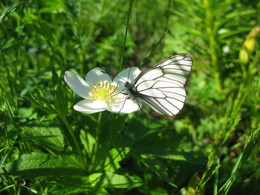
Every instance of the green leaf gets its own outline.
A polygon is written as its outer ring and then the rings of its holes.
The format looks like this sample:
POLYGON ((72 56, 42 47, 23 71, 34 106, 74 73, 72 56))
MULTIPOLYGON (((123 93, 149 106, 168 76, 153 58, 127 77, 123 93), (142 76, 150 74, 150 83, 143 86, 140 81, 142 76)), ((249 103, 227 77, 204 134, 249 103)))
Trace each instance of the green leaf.
MULTIPOLYGON (((64 176, 66 177, 61 177, 56 180, 53 187, 52 186, 50 190, 51 194, 55 195, 66 194, 66 195, 71 194, 77 194, 84 193, 91 194, 106 195, 108 194, 104 187, 112 187, 107 185, 102 186, 98 186, 94 187, 95 186, 92 186, 97 184, 91 180, 90 180, 88 176, 64 176)), ((104 175, 101 173, 96 173, 91 175, 90 174, 90 178, 97 180, 101 179, 100 177, 104 175)), ((105 174, 111 176, 109 177, 114 177, 114 183, 116 179, 121 180, 121 184, 123 182, 122 177, 118 177, 118 175, 114 174, 112 175, 108 173, 105 174)))
POLYGON ((95 173, 91 174, 88 176, 70 176, 62 177, 58 178, 55 182, 56 184, 51 188, 50 192, 53 194, 76 194, 84 192, 88 192, 90 194, 97 194, 95 193, 102 194, 108 194, 104 192, 104 188, 130 188, 137 187, 142 185, 142 182, 140 180, 128 175, 120 175, 115 173, 109 172, 103 172, 101 173, 95 173))
POLYGON ((177 187, 176 183, 173 182, 169 176, 167 171, 168 169, 166 165, 160 160, 153 157, 152 157, 145 155, 141 155, 142 159, 145 165, 147 166, 154 172, 164 180, 168 183, 174 187, 177 187))
POLYGON ((104 188, 128 188, 137 187, 142 185, 142 182, 138 179, 131 176, 125 175, 120 175, 115 173, 109 172, 104 172, 100 173, 94 173, 89 176, 89 179, 95 189, 104 188))
POLYGON ((65 143, 64 142, 64 138, 59 128, 57 127, 49 127, 39 126, 35 126, 33 127, 25 127, 25 130, 30 134, 28 139, 29 139, 38 143, 42 146, 50 149, 58 151, 62 151, 64 148, 65 143))
POLYGON ((18 8, 28 2, 29 2, 29 0, 25 0, 23 1, 11 8, 3 14, 1 15, 0 16, 0 22, 2 22, 3 18, 7 16, 11 13, 13 12, 18 8))
POLYGON ((67 114, 67 95, 66 90, 60 79, 54 66, 52 66, 52 80, 54 93, 56 98, 55 99, 55 110, 61 115, 65 115, 66 112, 67 114))
POLYGON ((178 148, 180 144, 181 138, 181 136, 177 134, 167 131, 150 130, 140 138, 135 140, 135 142, 131 148, 132 153, 139 154, 151 154, 164 155, 169 153, 170 150, 172 152, 173 147, 174 148, 178 148))
POLYGON ((249 137, 246 142, 244 146, 243 150, 240 154, 238 159, 233 167, 232 171, 230 176, 222 187, 220 188, 219 193, 224 194, 228 194, 229 191, 232 185, 238 176, 240 172, 242 165, 246 163, 246 161, 249 156, 251 152, 259 142, 260 136, 260 124, 259 124, 257 129, 254 130, 249 137))
POLYGON ((20 175, 27 179, 30 179, 41 176, 51 176, 72 175, 83 175, 83 170, 78 168, 77 167, 66 164, 67 160, 65 159, 59 158, 56 156, 42 153, 34 152, 29 154, 24 154, 17 160, 13 162, 9 163, 4 166, 1 167, 0 174, 2 175, 6 174, 7 175, 20 175))
POLYGON ((42 9, 39 10, 39 13, 44 14, 42 13, 55 14, 62 13, 66 13, 67 10, 65 5, 64 1, 57 0, 54 0, 50 1, 44 1, 43 4, 45 4, 42 9))
POLYGON ((96 140, 94 136, 90 133, 84 130, 80 130, 80 139, 82 143, 83 144, 85 149, 88 156, 92 156, 91 155, 94 149, 96 142, 96 140))
POLYGON ((252 15, 252 14, 256 13, 256 10, 252 9, 247 9, 245 10, 233 11, 225 15, 225 17, 221 18, 220 19, 216 21, 216 26, 220 27, 224 25, 226 23, 230 22, 230 20, 234 20, 234 18, 248 15, 252 15))
POLYGON ((85 193, 88 192, 90 193, 93 189, 90 182, 89 181, 87 176, 62 176, 64 177, 59 177, 55 182, 53 187, 51 187, 50 192, 51 194, 56 195, 65 194, 63 195, 73 194, 77 194, 85 192, 85 193))
MULTIPOLYGON (((31 94, 27 94, 26 96, 25 94, 25 98, 29 101, 34 104, 38 107, 45 112, 50 114, 55 113, 56 113, 56 111, 52 104, 45 99, 41 97, 39 98, 35 97, 31 94)), ((36 90, 37 93, 40 94, 43 92, 36 90)))
POLYGON ((206 158, 201 156, 202 157, 194 157, 193 154, 188 153, 184 152, 180 153, 170 153, 162 155, 153 155, 158 157, 161 158, 171 160, 184 161, 188 163, 202 165, 206 165, 207 161, 207 159, 206 158))
POLYGON ((105 168, 103 168, 107 171, 113 172, 120 168, 121 167, 119 163, 119 162, 123 160, 129 152, 131 150, 128 148, 114 148, 110 150, 105 162, 105 168))

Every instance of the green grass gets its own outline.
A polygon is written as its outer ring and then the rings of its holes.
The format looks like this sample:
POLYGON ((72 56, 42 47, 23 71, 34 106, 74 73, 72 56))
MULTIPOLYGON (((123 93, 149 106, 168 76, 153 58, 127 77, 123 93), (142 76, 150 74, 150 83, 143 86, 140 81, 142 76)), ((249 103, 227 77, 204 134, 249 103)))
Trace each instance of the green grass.
POLYGON ((98 1, 82 0, 78 1, 58 0, 21 1, 15 0, 10 1, 2 0, 0 4, 0 172, 0 193, 7 194, 170 194, 259 194, 260 171, 259 167, 260 113, 260 51, 259 42, 260 28, 259 13, 260 3, 255 0, 249 2, 230 0, 147 1, 121 0, 112 1, 104 0, 98 1), (194 59, 193 68, 186 87, 188 95, 184 108, 175 118, 158 116, 149 109, 149 113, 117 114, 108 112, 86 115, 73 110, 73 105, 81 99, 66 85, 63 78, 65 71, 73 71, 84 77, 91 68, 98 67, 113 75, 130 66, 148 67, 176 53, 191 53, 194 59))

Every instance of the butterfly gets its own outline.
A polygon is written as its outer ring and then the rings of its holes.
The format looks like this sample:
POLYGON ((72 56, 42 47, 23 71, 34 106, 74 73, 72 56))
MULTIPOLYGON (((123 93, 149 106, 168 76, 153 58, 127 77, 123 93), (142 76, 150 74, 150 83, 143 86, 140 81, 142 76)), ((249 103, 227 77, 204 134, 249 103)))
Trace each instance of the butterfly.
MULTIPOLYGON (((146 105, 156 112, 162 115, 175 116, 183 108, 186 97, 186 92, 184 86, 186 82, 192 67, 193 59, 191 55, 187 54, 178 54, 165 59, 161 61, 150 68, 144 71, 139 73, 139 69, 135 67, 131 67, 137 69, 138 75, 126 80, 125 79, 121 80, 121 81, 125 88, 124 95, 127 95, 132 101, 136 101, 141 109, 142 104, 146 105)), ((129 73, 137 72, 128 68, 129 73)))

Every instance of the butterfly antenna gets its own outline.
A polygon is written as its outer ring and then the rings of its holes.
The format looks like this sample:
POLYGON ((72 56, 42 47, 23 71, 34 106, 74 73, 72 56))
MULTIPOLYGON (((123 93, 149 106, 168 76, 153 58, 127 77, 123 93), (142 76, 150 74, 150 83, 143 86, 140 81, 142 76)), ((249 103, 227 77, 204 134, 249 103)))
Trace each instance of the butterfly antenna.
MULTIPOLYGON (((122 77, 116 76, 113 78, 117 78, 122 79, 117 82, 117 86, 116 87, 112 93, 115 93, 114 92, 118 87, 119 83, 123 83, 121 84, 125 85, 125 83, 129 82, 130 69, 133 67, 130 67, 127 74, 127 80, 122 77), (124 81, 121 81, 122 80, 124 81)), ((113 96, 112 97, 119 94, 120 92, 121 94, 124 90, 124 89, 118 92, 119 93, 113 94, 113 96)), ((126 95, 125 93, 124 95, 126 95)))
POLYGON ((123 93, 122 93, 125 89, 122 90, 116 93, 114 93, 118 87, 119 83, 125 84, 121 81, 118 81, 118 82, 115 88, 111 93, 112 94, 113 94, 111 97, 115 96, 121 93, 124 95, 128 95, 123 93))

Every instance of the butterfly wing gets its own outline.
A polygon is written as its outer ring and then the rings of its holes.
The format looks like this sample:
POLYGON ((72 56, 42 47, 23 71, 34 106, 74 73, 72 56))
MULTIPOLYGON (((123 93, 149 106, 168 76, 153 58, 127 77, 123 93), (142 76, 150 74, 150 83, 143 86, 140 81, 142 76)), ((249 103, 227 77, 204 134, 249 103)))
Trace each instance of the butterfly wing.
POLYGON ((141 73, 134 81, 133 85, 137 93, 135 95, 137 101, 144 103, 150 107, 155 111, 160 114, 172 116, 176 115, 182 108, 184 104, 186 97, 186 92, 184 88, 187 78, 191 70, 192 64, 192 57, 187 54, 179 54, 168 58, 156 64, 149 69, 141 73))

